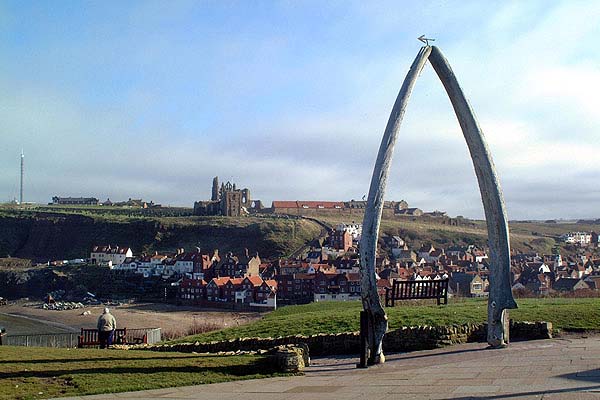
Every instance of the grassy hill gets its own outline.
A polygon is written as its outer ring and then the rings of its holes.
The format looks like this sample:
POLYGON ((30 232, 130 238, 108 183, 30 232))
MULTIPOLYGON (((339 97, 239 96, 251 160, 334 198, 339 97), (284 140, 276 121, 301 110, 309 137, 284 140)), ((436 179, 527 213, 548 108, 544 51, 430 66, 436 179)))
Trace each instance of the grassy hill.
POLYGON ((146 216, 136 215, 130 216, 107 211, 103 213, 67 210, 61 211, 54 209, 47 211, 43 208, 28 210, 5 209, 0 209, 0 257, 10 256, 43 260, 80 258, 88 257, 93 245, 100 244, 115 244, 131 247, 135 253, 159 251, 172 251, 178 248, 192 249, 196 246, 208 251, 219 249, 221 253, 231 251, 239 253, 246 247, 252 252, 258 251, 262 257, 286 256, 312 240, 320 234, 322 228, 312 221, 274 218, 242 217, 238 218, 183 216, 146 216))
MULTIPOLYGON (((246 248, 253 252, 257 250, 262 257, 288 256, 320 236, 322 229, 317 223, 308 220, 268 217, 200 217, 191 215, 191 209, 179 208, 152 209, 148 210, 111 208, 96 206, 33 206, 24 210, 0 205, 0 257, 9 256, 38 259, 76 258, 88 256, 92 245, 113 243, 132 247, 135 252, 170 251, 180 247, 189 249, 198 246, 206 250, 219 248, 221 252, 232 251, 239 252, 246 248)), ((414 248, 428 241, 436 246, 463 245, 474 244, 484 247, 488 241, 485 221, 461 219, 414 217, 387 217, 382 220, 381 233, 402 236, 414 248)), ((554 246, 561 245, 564 255, 576 250, 557 242, 558 236, 569 231, 600 231, 600 223, 510 222, 511 248, 525 252, 549 253, 554 246)), ((315 218, 332 227, 341 222, 362 221, 363 216, 361 211, 330 216, 320 216, 315 218)))
MULTIPOLYGON (((299 334, 308 335, 323 333, 339 333, 359 330, 359 314, 363 305, 358 301, 352 302, 325 302, 283 307, 267 315, 261 320, 245 325, 188 337, 178 340, 178 342, 205 342, 246 337, 270 337, 287 336, 299 334)), ((539 299, 518 299, 519 309, 510 311, 510 318, 519 321, 551 321, 557 329, 575 329, 596 330, 600 329, 600 298, 569 299, 565 298, 541 298, 539 299)), ((390 330, 405 326, 415 326, 420 325, 441 326, 470 323, 481 323, 487 320, 487 299, 457 299, 445 306, 407 302, 393 308, 386 308, 390 330)))
MULTIPOLYGON (((458 219, 458 225, 451 225, 445 218, 409 217, 396 216, 382 219, 381 228, 381 233, 401 236, 413 247, 418 246, 422 243, 429 242, 437 246, 446 247, 453 244, 460 245, 476 244, 483 247, 487 246, 487 230, 485 221, 475 220, 458 219)), ((549 254, 554 246, 560 246, 566 254, 575 250, 557 240, 560 235, 572 231, 600 231, 600 222, 570 223, 562 223, 535 221, 514 221, 509 223, 511 245, 513 249, 525 252, 536 252, 549 254)), ((354 214, 350 215, 330 216, 318 217, 323 221, 334 226, 339 223, 348 222, 352 220, 362 222, 362 214, 354 214)))

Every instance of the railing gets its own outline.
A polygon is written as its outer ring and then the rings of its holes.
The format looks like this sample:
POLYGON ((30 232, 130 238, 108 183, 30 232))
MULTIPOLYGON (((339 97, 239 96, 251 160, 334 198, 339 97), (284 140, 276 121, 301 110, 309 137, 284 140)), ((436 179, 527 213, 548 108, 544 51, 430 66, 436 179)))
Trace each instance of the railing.
MULTIPOLYGON (((11 335, 3 335, 1 342, 2 345, 15 346, 38 347, 73 348, 77 347, 78 341, 79 333, 56 333, 54 334, 11 335)), ((127 329, 126 339, 128 343, 132 344, 137 342, 146 335, 146 342, 149 344, 154 344, 161 341, 161 328, 141 328, 137 329, 127 329)))
POLYGON ((58 333, 56 334, 44 334, 22 335, 7 335, 3 337, 2 344, 12 346, 41 347, 72 348, 77 347, 79 333, 58 333))
POLYGON ((161 328, 148 328, 150 329, 146 329, 147 339, 147 344, 154 344, 159 342, 162 340, 161 335, 161 328))
POLYGON ((130 344, 134 344, 138 342, 146 335, 146 344, 153 344, 157 343, 161 341, 161 328, 147 328, 129 329, 128 327, 126 334, 126 342, 130 344))

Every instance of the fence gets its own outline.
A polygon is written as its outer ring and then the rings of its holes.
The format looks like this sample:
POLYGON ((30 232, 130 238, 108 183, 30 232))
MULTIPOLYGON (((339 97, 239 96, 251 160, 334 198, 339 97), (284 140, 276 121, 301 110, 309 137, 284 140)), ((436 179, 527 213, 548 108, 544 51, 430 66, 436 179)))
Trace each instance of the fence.
POLYGON ((141 339, 145 334, 147 337, 147 344, 153 344, 157 343, 161 341, 161 328, 141 328, 133 329, 127 328, 126 339, 126 343, 135 343, 141 339))
POLYGON ((44 334, 22 335, 7 335, 3 337, 2 344, 12 346, 41 347, 48 347, 71 348, 77 347, 79 333, 59 333, 57 334, 44 334))
MULTIPOLYGON (((73 348, 77 347, 79 333, 59 333, 55 334, 44 334, 22 335, 6 335, 2 337, 1 344, 11 346, 42 347, 69 348, 73 348)), ((138 329, 127 329, 127 334, 126 339, 128 343, 134 343, 147 334, 147 344, 154 344, 161 341, 161 328, 140 328, 138 329)))

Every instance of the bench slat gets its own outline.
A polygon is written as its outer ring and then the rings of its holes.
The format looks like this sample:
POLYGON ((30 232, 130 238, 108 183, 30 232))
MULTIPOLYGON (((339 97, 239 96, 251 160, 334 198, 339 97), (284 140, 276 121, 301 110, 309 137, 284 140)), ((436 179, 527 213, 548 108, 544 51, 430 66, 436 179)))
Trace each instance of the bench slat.
POLYGON ((422 281, 394 281, 391 288, 386 288, 386 294, 385 299, 386 306, 394 306, 396 300, 425 299, 436 299, 438 305, 441 304, 442 298, 447 305, 447 297, 448 283, 449 279, 442 279, 444 280, 422 281))
MULTIPOLYGON (((99 346, 100 342, 98 336, 98 329, 93 329, 81 328, 81 333, 78 339, 78 347, 91 346, 99 346)), ((122 338, 126 343, 126 334, 127 328, 120 328, 115 330, 114 337, 116 342, 117 338, 122 338)))

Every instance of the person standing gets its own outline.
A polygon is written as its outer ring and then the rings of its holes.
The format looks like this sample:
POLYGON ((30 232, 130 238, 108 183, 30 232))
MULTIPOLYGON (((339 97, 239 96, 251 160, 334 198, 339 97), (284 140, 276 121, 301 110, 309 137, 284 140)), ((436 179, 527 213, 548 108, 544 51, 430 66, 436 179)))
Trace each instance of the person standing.
POLYGON ((99 318, 97 323, 98 335, 99 340, 101 349, 108 348, 112 345, 114 337, 116 326, 116 320, 112 314, 110 314, 110 310, 106 306, 103 313, 99 318))

